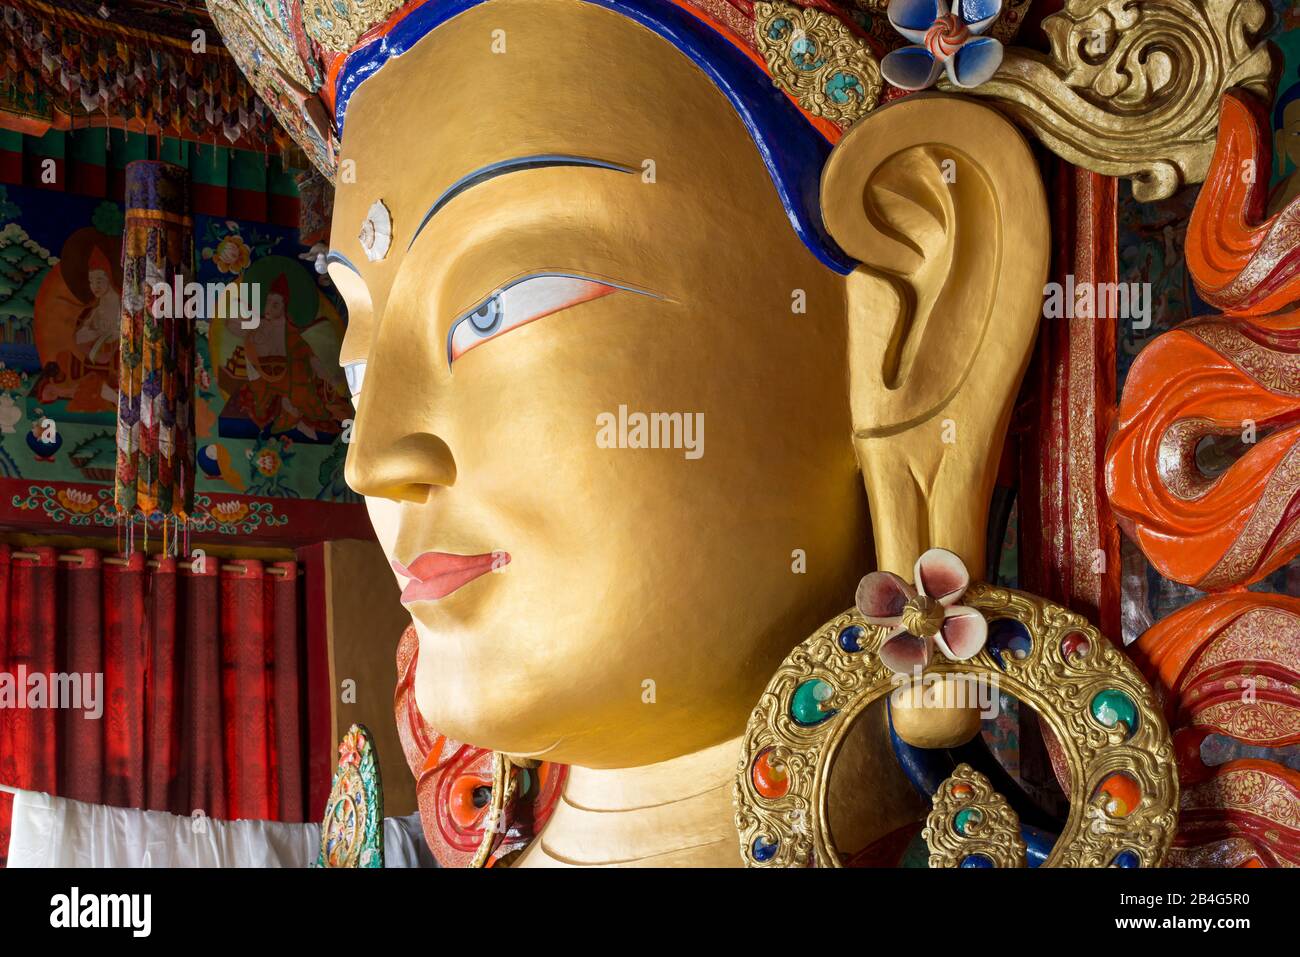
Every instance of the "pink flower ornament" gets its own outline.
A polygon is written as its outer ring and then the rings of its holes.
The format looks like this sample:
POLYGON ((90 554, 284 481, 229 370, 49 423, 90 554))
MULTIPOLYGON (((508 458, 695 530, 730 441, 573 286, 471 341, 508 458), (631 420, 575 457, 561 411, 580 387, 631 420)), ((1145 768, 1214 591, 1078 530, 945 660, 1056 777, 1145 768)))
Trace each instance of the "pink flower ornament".
POLYGON ((339 759, 341 765, 358 765, 360 761, 360 755, 359 740, 355 734, 349 733, 344 737, 339 746, 339 759))
POLYGON ((978 610, 958 603, 970 583, 969 573, 958 556, 944 549, 932 548, 920 556, 913 569, 916 588, 893 573, 879 571, 868 574, 860 581, 856 594, 856 607, 869 623, 891 629, 880 649, 880 660, 895 673, 910 674, 928 665, 935 644, 949 660, 967 660, 979 652, 987 640, 987 622, 978 610))

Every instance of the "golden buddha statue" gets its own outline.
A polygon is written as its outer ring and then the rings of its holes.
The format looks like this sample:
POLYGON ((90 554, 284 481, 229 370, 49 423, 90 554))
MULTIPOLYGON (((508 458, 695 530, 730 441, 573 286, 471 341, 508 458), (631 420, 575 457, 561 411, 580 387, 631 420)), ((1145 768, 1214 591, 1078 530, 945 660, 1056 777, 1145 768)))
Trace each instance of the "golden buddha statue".
MULTIPOLYGON (((357 408, 345 474, 364 499, 419 636, 413 699, 426 726, 526 766, 541 761, 569 766, 562 798, 518 864, 740 865, 733 793, 745 724, 782 658, 849 603, 861 576, 876 567, 909 576, 919 554, 938 546, 981 575, 988 505, 1004 434, 1040 316, 1049 247, 1047 206, 1038 167, 1021 133, 994 108, 958 94, 917 93, 880 106, 879 46, 850 18, 786 3, 733 5, 723 0, 438 0, 420 5, 378 0, 302 8, 298 47, 237 0, 209 0, 232 51, 318 163, 337 173, 329 273, 348 303, 348 328, 341 355, 357 408), (306 69, 293 55, 305 45, 320 57, 306 69)), ((863 843, 918 809, 889 752, 888 729, 878 713, 839 758, 877 791, 871 808, 846 808, 834 825, 863 843)), ((892 724, 902 739, 928 748, 963 743, 979 730, 971 707, 910 708, 898 702, 892 724)))

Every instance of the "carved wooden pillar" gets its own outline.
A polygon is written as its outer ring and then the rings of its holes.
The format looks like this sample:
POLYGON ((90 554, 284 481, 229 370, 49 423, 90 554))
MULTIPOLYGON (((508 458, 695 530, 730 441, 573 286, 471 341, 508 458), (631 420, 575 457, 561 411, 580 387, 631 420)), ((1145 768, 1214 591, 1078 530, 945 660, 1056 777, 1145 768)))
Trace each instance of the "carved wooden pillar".
MULTIPOLYGON (((1085 614, 1115 641, 1119 634, 1119 535, 1104 493, 1103 457, 1116 406, 1116 319, 1079 316, 1043 319, 1036 354, 1023 390, 1020 424, 1026 437, 1022 440, 1019 509, 1021 587, 1085 614)), ((1049 187, 1054 200, 1053 218, 1056 241, 1052 279, 1068 291, 1084 284, 1117 282, 1116 180, 1057 161, 1049 187)))

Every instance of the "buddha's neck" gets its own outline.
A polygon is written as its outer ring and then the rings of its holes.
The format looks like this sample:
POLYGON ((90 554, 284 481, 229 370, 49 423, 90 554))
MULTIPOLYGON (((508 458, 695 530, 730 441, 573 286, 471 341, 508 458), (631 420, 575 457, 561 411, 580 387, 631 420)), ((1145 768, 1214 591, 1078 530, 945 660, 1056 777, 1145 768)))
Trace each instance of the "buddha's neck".
POLYGON ((561 798, 539 838, 533 842, 519 861, 517 866, 739 866, 741 862, 733 816, 732 792, 740 739, 735 739, 694 753, 649 766, 615 770, 599 770, 571 767, 561 798))

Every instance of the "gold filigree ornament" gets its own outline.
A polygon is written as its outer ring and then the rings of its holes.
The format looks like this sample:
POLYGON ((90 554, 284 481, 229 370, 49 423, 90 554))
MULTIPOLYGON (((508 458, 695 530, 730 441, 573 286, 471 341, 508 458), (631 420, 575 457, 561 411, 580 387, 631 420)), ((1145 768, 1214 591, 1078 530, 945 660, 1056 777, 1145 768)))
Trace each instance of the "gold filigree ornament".
MULTIPOLYGON (((1079 614, 1027 593, 975 582, 967 590, 961 602, 978 610, 989 623, 990 641, 976 656, 964 661, 934 659, 920 681, 951 675, 989 683, 1035 710, 1056 736, 1069 765, 1071 811, 1045 866, 1105 867, 1120 859, 1128 866, 1159 867, 1170 845, 1177 822, 1178 788, 1171 736, 1151 689, 1131 662, 1079 614), (1002 636, 1017 636, 1014 643, 1003 643, 1002 636)), ((871 624, 854 608, 831 619, 787 656, 760 698, 746 728, 734 794, 741 855, 751 867, 842 866, 827 823, 831 766, 853 723, 872 704, 899 687, 904 695, 915 690, 916 677, 897 679, 878 654, 890 629, 871 624)))
MULTIPOLYGON (((1017 47, 1008 48, 994 77, 966 93, 993 99, 1060 157, 1097 173, 1132 178, 1134 197, 1143 202, 1167 198, 1185 183, 1203 182, 1215 147, 1220 98, 1225 90, 1239 86, 1270 99, 1278 63, 1263 35, 1270 14, 1264 0, 1067 0, 1062 10, 1042 20, 1052 48, 1050 54, 1017 47)), ((958 91, 947 79, 941 79, 939 89, 958 91)))
POLYGON ((302 7, 303 30, 326 50, 336 53, 344 52, 351 48, 365 31, 374 25, 381 22, 401 6, 404 0, 307 0, 302 7))
POLYGON ((935 792, 932 810, 921 833, 930 850, 929 863, 930 868, 958 867, 970 858, 980 860, 980 867, 1022 868, 1027 866, 1027 847, 1020 833, 1019 818, 1003 797, 994 790, 986 777, 965 764, 960 764, 935 792))
POLYGON ((882 81, 878 62, 864 41, 854 35, 842 21, 820 10, 802 8, 787 2, 760 2, 755 4, 755 37, 775 85, 795 98, 804 110, 846 128, 875 107, 880 97, 882 81))

